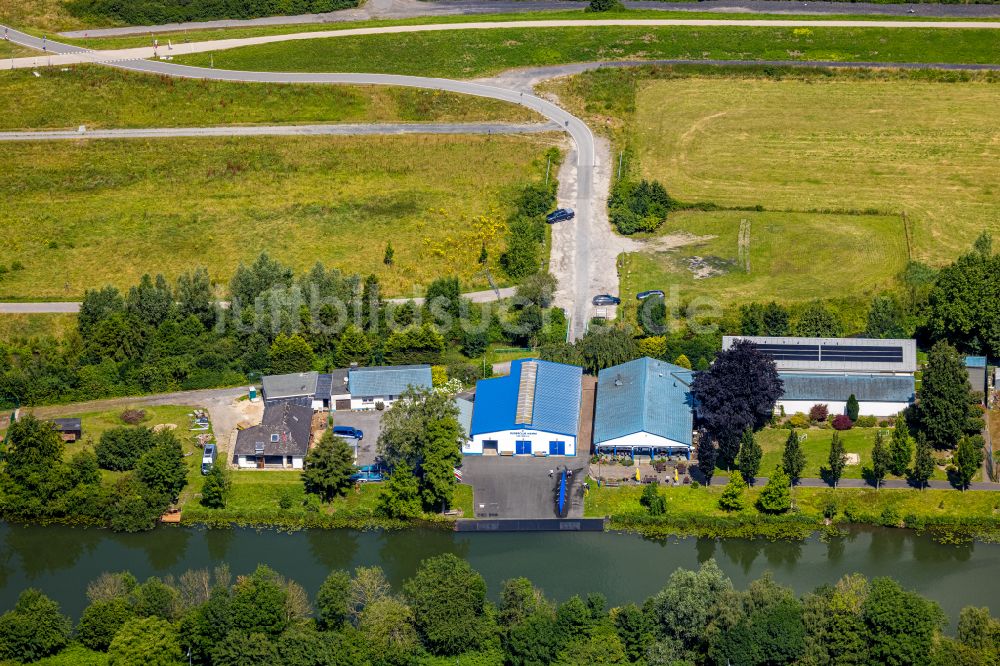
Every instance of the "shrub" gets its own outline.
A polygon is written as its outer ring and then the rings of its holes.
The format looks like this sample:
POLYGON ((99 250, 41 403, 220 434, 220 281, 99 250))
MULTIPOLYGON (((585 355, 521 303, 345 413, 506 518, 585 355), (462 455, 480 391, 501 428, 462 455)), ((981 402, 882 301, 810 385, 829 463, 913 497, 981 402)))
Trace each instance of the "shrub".
POLYGON ((13 271, 19 271, 24 270, 24 264, 20 261, 16 260, 11 263, 10 269, 13 271))
POLYGON ((869 416, 860 416, 854 423, 855 427, 863 428, 867 428, 876 427, 878 424, 878 419, 874 416, 869 416))
POLYGON ((130 427, 122 426, 106 430, 101 436, 94 449, 100 468, 115 471, 132 470, 143 455, 154 446, 154 434, 151 429, 143 427, 130 427))
POLYGON ((741 511, 745 506, 744 492, 747 485, 739 471, 733 471, 728 482, 723 491, 718 501, 720 508, 726 511, 741 511))
POLYGON ((831 520, 837 515, 838 507, 837 503, 834 499, 830 499, 824 504, 823 511, 823 515, 825 519, 831 520))
POLYGON ((788 422, 791 428, 808 428, 810 424, 809 417, 803 413, 799 412, 789 417, 788 422))
POLYGON ((144 410, 130 409, 125 409, 120 415, 121 421, 129 425, 136 425, 146 420, 146 413, 144 410))
POLYGON ((657 181, 642 181, 638 183, 624 179, 616 182, 613 187, 608 201, 610 221, 620 233, 627 235, 642 232, 651 232, 658 228, 666 219, 668 212, 680 207, 678 202, 670 197, 663 186, 657 181))
POLYGON ((900 517, 897 511, 892 507, 887 506, 882 511, 879 519, 880 525, 887 527, 898 527, 900 524, 900 517))
POLYGON ((809 412, 809 417, 811 421, 816 422, 825 421, 828 416, 828 406, 825 404, 817 404, 812 406, 809 412))
POLYGON ((838 415, 833 419, 832 424, 833 428, 840 431, 852 429, 853 424, 850 418, 846 415, 842 415, 838 415))
POLYGON ((620 10, 624 8, 620 0, 591 0, 585 11, 588 12, 603 12, 615 10, 620 10))
POLYGON ((646 485, 640 498, 640 504, 648 509, 650 515, 654 516, 663 515, 666 511, 666 500, 664 496, 658 492, 658 484, 652 483, 646 485))

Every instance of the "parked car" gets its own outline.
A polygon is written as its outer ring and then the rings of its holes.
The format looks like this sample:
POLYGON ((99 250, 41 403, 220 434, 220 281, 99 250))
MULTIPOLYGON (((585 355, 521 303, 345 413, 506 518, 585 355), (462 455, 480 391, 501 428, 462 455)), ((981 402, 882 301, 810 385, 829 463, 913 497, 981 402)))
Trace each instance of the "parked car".
POLYGON ((335 425, 333 428, 333 434, 337 436, 348 438, 356 439, 360 442, 363 438, 363 431, 359 429, 349 426, 343 426, 335 425))
POLYGON ((215 444, 207 444, 203 451, 203 457, 201 467, 201 475, 207 475, 211 468, 215 463, 217 455, 217 449, 215 444))
POLYGON ((608 294, 601 294, 594 297, 592 301, 593 305, 598 306, 618 305, 622 301, 618 298, 608 294))
POLYGON ((648 290, 637 293, 636 298, 641 301, 646 299, 650 297, 656 297, 663 298, 665 295, 663 291, 658 289, 648 290))
POLYGON ((560 208, 550 213, 546 216, 546 220, 549 224, 574 219, 576 213, 571 209, 560 208))

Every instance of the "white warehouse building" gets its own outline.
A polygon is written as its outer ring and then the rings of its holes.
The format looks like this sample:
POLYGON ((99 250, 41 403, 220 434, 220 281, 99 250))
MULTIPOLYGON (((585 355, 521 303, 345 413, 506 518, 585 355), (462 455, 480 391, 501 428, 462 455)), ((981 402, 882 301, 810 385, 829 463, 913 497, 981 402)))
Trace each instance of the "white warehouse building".
POLYGON ((859 403, 859 414, 882 417, 894 416, 915 402, 916 342, 911 339, 821 338, 781 337, 724 336, 723 350, 729 349, 736 340, 744 339, 755 343, 760 350, 773 358, 784 385, 784 393, 777 406, 787 414, 806 413, 817 404, 826 404, 831 414, 844 414, 849 396, 854 395, 859 403))

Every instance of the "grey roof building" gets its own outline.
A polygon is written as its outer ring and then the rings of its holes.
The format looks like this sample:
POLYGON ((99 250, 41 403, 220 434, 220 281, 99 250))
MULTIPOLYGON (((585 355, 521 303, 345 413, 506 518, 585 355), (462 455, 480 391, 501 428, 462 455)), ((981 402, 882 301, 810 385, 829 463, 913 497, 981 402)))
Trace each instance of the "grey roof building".
POLYGON ((266 405, 261 424, 243 430, 238 433, 234 450, 235 456, 242 456, 271 458, 284 457, 304 457, 308 451, 311 433, 311 424, 313 413, 311 407, 294 404, 290 402, 279 402, 274 404, 266 405))
POLYGON ((361 367, 350 369, 348 382, 349 392, 353 399, 374 396, 397 396, 401 394, 409 387, 432 388, 432 374, 430 365, 403 365, 401 366, 361 367))
POLYGON ((846 401, 849 396, 853 394, 859 402, 908 403, 915 400, 915 381, 913 375, 847 374, 837 375, 825 373, 808 374, 804 373, 779 373, 784 385, 783 401, 809 401, 813 402, 832 401, 846 401))
POLYGON ((262 395, 265 402, 282 401, 288 401, 307 406, 311 405, 316 394, 320 374, 311 370, 310 372, 275 375, 270 375, 262 377, 262 395))
POLYGON ((756 344, 759 349, 773 358, 779 371, 852 373, 869 374, 912 374, 917 370, 916 351, 916 341, 911 339, 823 338, 744 336, 723 336, 722 350, 727 350, 738 340, 748 340, 756 344))

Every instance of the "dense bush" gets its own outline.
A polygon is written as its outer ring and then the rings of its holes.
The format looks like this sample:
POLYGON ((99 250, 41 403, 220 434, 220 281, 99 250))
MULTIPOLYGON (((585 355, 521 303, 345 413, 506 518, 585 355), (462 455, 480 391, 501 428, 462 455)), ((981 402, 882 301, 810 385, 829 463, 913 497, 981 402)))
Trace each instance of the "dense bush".
MULTIPOLYGON (((541 262, 541 252, 546 233, 545 215, 555 208, 557 184, 551 177, 548 183, 533 183, 525 186, 517 195, 514 202, 515 207, 507 221, 506 248, 499 258, 501 269, 511 278, 518 279, 538 273, 541 262)), ((557 162, 559 156, 557 152, 549 154, 557 162)))
POLYGON ((660 182, 643 180, 637 183, 623 178, 613 185, 608 201, 610 220, 619 232, 626 235, 641 232, 651 232, 658 228, 665 220, 668 212, 678 207, 678 202, 670 197, 660 182))
POLYGON ((812 406, 809 412, 809 419, 814 422, 826 421, 828 416, 828 406, 825 404, 817 404, 812 406))
POLYGON ((854 424, 848 416, 844 414, 840 414, 833 417, 832 425, 834 429, 842 431, 851 429, 854 424))
POLYGON ((99 441, 95 447, 95 452, 99 466, 103 469, 115 471, 122 471, 134 469, 141 456, 154 447, 154 434, 151 429, 144 427, 132 427, 122 426, 109 429, 102 433, 99 441))
POLYGON ((359 6, 358 0, 130 0, 126 2, 119 0, 69 0, 67 8, 74 17, 111 20, 131 25, 154 24, 222 19, 247 19, 268 16, 326 12, 359 6))
POLYGON ((869 428, 878 426, 878 421, 877 417, 869 415, 863 415, 858 417, 858 418, 854 423, 855 427, 865 428, 869 428))

